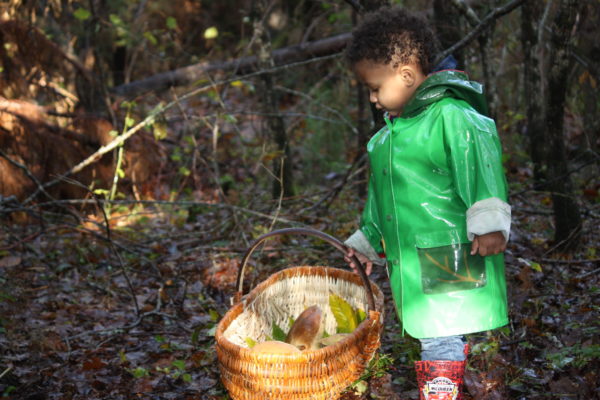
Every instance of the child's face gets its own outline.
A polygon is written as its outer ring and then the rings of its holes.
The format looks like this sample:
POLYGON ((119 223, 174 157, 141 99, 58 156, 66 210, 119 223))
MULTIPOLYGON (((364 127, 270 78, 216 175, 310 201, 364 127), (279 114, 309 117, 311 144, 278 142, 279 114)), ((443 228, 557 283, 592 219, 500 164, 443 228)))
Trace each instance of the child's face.
POLYGON ((395 68, 390 64, 382 64, 367 60, 361 60, 355 66, 355 71, 359 79, 369 88, 370 94, 370 101, 375 104, 376 108, 385 110, 392 116, 396 117, 401 115, 404 107, 408 102, 420 84, 424 81, 426 77, 419 68, 411 64, 401 65, 395 68))

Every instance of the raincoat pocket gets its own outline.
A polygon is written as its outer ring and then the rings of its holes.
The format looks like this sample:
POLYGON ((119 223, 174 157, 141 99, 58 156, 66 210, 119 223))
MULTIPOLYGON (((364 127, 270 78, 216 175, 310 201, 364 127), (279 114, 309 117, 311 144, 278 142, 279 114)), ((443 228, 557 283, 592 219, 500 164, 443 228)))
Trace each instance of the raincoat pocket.
POLYGON ((437 294, 468 290, 484 287, 487 283, 485 258, 479 255, 470 255, 471 244, 456 230, 447 230, 449 231, 433 232, 415 235, 416 248, 420 265, 422 289, 425 294, 437 294))

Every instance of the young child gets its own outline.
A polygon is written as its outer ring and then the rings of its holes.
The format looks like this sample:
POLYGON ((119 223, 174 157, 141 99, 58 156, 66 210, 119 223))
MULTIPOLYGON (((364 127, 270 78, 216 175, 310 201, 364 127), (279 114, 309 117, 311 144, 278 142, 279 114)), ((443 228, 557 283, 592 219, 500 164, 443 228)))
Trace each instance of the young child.
POLYGON ((422 342, 422 360, 415 364, 421 399, 462 399, 462 386, 467 350, 464 334, 497 328, 508 323, 503 254, 510 232, 510 206, 506 203, 507 187, 501 161, 501 148, 494 121, 486 116, 487 108, 480 84, 470 81, 463 72, 448 70, 431 73, 435 47, 435 38, 427 23, 398 7, 381 9, 367 16, 355 30, 347 51, 347 57, 359 79, 369 88, 371 103, 387 112, 386 125, 372 137, 367 146, 371 170, 368 195, 359 229, 346 242, 367 266, 386 263, 396 309, 404 330, 422 342))

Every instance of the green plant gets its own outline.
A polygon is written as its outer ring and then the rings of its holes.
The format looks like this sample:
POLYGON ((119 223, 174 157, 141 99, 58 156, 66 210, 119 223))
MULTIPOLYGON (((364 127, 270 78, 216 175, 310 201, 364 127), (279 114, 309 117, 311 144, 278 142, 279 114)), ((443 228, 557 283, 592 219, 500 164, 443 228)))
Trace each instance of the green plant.
POLYGON ((364 394, 368 387, 367 381, 368 381, 372 378, 380 378, 386 375, 393 364, 395 360, 390 355, 382 353, 376 353, 369 363, 362 375, 354 382, 348 388, 358 394, 364 394))
POLYGON ((545 357, 548 362, 550 367, 554 369, 561 369, 570 364, 578 368, 583 368, 595 360, 600 360, 600 345, 594 345, 584 346, 580 344, 576 344, 576 345, 563 348, 555 352, 548 352, 545 357))

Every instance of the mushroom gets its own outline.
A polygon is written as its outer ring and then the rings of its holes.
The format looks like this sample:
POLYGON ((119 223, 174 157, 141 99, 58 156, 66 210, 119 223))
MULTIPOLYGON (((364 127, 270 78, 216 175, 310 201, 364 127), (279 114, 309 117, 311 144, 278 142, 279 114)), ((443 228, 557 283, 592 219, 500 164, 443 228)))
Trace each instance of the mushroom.
POLYGON ((295 346, 301 350, 318 349, 318 340, 322 337, 324 328, 323 312, 316 304, 304 310, 298 317, 292 325, 286 338, 286 342, 295 346))
POLYGON ((250 351, 255 352, 274 354, 288 354, 299 353, 300 351, 297 347, 287 343, 279 341, 264 341, 266 342, 259 343, 252 347, 250 351))

